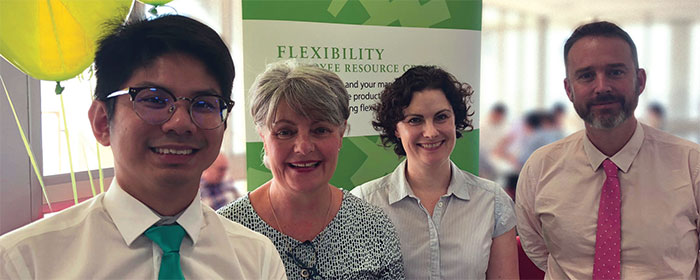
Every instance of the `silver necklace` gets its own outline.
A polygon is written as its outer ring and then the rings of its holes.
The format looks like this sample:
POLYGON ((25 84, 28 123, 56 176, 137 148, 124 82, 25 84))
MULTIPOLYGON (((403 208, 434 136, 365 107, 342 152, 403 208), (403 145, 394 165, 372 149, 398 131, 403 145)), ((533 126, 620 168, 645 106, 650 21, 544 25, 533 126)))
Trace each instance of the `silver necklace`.
MULTIPOLYGON (((286 250, 288 257, 292 258, 296 265, 301 269, 300 274, 303 278, 307 278, 310 276, 321 276, 316 268, 317 256, 317 252, 313 245, 312 240, 307 240, 299 245, 307 245, 307 242, 313 248, 315 256, 313 261, 311 265, 305 264, 296 257, 293 253, 289 242, 286 242, 286 250)), ((281 234, 285 235, 284 230, 282 225, 277 217, 274 207, 271 201, 270 188, 268 186, 267 192, 268 202, 272 211, 273 217, 277 226, 281 234)), ((322 223, 324 226, 329 219, 331 211, 332 199, 332 188, 329 192, 329 204, 328 204, 326 216, 322 223)), ((320 243, 320 242, 323 237, 322 235, 316 243, 320 243)))

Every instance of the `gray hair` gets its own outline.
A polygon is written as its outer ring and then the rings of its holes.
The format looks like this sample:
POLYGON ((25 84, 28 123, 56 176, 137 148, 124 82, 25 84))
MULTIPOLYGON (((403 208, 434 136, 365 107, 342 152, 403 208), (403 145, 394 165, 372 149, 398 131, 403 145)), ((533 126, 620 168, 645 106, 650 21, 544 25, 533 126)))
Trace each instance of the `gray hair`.
POLYGON ((320 68, 312 64, 301 64, 293 59, 269 64, 264 72, 258 75, 249 92, 252 101, 251 106, 251 112, 255 124, 258 129, 264 126, 271 127, 278 107, 281 101, 286 101, 291 108, 298 114, 312 120, 326 121, 335 125, 343 125, 350 115, 349 104, 350 97, 341 79, 334 73, 328 70, 320 68))

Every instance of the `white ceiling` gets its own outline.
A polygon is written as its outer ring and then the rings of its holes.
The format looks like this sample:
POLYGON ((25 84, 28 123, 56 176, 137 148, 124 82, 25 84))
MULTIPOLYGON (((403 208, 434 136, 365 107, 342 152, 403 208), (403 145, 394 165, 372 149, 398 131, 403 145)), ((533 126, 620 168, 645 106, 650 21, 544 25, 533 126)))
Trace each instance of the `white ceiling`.
POLYGON ((483 0, 484 9, 494 9, 505 12, 514 12, 526 15, 543 16, 549 19, 549 23, 572 26, 596 19, 607 20, 620 24, 625 24, 647 22, 651 23, 658 22, 668 22, 683 21, 700 22, 700 0, 483 0))

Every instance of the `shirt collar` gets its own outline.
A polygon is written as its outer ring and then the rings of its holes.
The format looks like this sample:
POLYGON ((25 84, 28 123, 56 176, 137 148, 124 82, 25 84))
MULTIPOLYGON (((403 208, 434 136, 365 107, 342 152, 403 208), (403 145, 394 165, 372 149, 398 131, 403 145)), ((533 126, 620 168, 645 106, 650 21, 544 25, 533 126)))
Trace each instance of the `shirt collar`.
MULTIPOLYGON (((105 195, 104 200, 104 206, 128 247, 150 227, 160 220, 160 217, 156 214, 147 206, 129 194, 120 187, 115 176, 105 195)), ((195 245, 203 224, 203 213, 198 191, 197 195, 193 201, 183 212, 177 220, 177 223, 183 227, 195 245)))
POLYGON ((197 194, 193 200, 178 219, 177 222, 179 224, 183 227, 192 240, 195 245, 198 239, 199 234, 204 226, 203 208, 202 208, 200 196, 200 191, 199 188, 197 194))
MULTIPOLYGON (((401 200, 406 197, 411 197, 416 198, 406 178, 405 174, 407 165, 407 161, 403 160, 389 176, 389 183, 394 185, 397 187, 390 188, 390 192, 388 194, 389 204, 392 204, 401 200)), ((468 184, 465 177, 459 169, 454 162, 450 161, 451 175, 450 181, 445 197, 449 196, 453 194, 457 197, 464 200, 469 200, 470 198, 468 190, 465 186, 468 184)))
MULTIPOLYGON (((623 173, 627 173, 634 159, 640 150, 644 139, 644 134, 643 127, 638 120, 635 131, 629 141, 614 155, 610 158, 618 167, 623 173)), ((597 149, 584 132, 583 141, 584 150, 587 156, 593 171, 597 171, 603 161, 608 157, 597 149)))
POLYGON ((447 190, 446 196, 453 194, 458 198, 465 200, 470 200, 469 190, 467 186, 472 185, 476 185, 476 182, 471 178, 465 175, 458 167, 454 162, 450 161, 451 169, 451 178, 450 183, 447 190))
POLYGON ((408 196, 411 197, 415 197, 406 179, 405 173, 406 165, 406 160, 404 159, 389 176, 389 183, 395 185, 395 187, 390 188, 390 192, 388 193, 389 205, 397 202, 408 196))

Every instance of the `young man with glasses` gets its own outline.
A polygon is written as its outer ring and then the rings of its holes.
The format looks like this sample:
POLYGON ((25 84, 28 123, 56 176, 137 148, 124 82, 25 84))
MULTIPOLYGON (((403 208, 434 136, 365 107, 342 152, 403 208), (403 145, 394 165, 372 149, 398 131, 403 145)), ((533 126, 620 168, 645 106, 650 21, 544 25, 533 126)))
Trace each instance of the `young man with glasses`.
POLYGON ((220 216, 200 202, 198 189, 201 174, 218 156, 226 124, 226 118, 234 103, 230 100, 234 70, 229 51, 217 33, 202 23, 180 16, 166 16, 157 19, 121 25, 100 41, 95 60, 97 83, 94 101, 89 111, 89 117, 97 142, 113 148, 115 177, 108 191, 92 199, 4 236, 0 240, 0 278, 133 279, 157 278, 162 279, 286 279, 283 266, 274 245, 266 238, 220 216))

